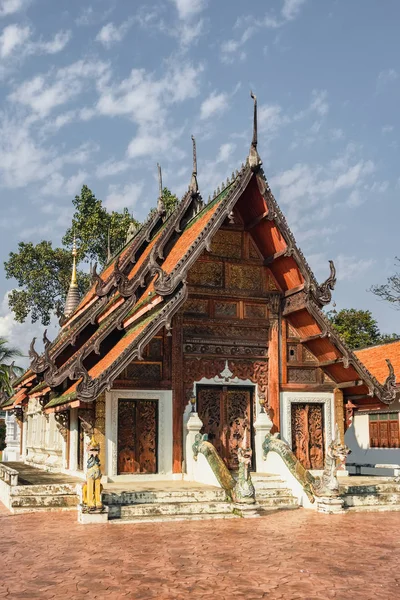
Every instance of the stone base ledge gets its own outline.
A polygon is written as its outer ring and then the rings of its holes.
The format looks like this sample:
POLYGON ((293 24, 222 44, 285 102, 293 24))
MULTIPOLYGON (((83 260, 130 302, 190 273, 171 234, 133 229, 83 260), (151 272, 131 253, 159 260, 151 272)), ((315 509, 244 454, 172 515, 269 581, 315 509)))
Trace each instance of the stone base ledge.
POLYGON ((103 524, 108 522, 108 518, 109 508, 106 506, 104 506, 102 511, 84 512, 82 509, 82 505, 78 505, 78 522, 82 524, 103 524))
POLYGON ((317 511, 322 513, 331 514, 339 514, 345 512, 344 506, 344 502, 343 498, 337 496, 329 497, 321 497, 316 497, 317 505, 317 511))

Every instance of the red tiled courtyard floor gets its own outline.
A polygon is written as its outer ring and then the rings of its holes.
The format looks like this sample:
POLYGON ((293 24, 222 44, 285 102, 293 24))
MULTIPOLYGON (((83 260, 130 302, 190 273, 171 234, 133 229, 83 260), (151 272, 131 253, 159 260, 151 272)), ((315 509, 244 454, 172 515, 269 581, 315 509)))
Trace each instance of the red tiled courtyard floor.
POLYGON ((1 534, 0 567, 1 579, 0 598, 17 599, 79 599, 128 598, 133 600, 244 599, 370 600, 374 599, 391 600, 400 599, 400 513, 349 514, 332 516, 301 510, 274 514, 260 519, 115 525, 78 525, 75 513, 28 514, 13 516, 0 509, 0 530, 1 534))

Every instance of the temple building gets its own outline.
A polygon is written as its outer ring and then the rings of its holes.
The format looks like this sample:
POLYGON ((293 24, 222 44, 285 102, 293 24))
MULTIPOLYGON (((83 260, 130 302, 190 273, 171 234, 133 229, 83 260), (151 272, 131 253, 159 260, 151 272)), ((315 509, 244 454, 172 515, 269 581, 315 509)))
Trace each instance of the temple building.
MULTIPOLYGON (((317 471, 323 469, 326 454, 337 427, 342 440, 352 421, 361 423, 355 439, 364 444, 363 421, 371 426, 373 445, 382 441, 386 415, 397 414, 397 427, 390 425, 390 433, 399 445, 398 408, 391 410, 397 391, 394 370, 389 360, 395 344, 383 346, 379 369, 369 359, 369 351, 351 352, 333 328, 322 310, 330 301, 335 282, 335 267, 331 261, 325 283, 318 283, 297 243, 269 187, 257 149, 257 106, 254 98, 254 127, 250 151, 239 171, 234 172, 206 203, 201 198, 197 180, 196 146, 193 139, 193 170, 188 190, 174 211, 167 214, 160 194, 157 205, 141 228, 134 232, 123 249, 113 256, 100 274, 93 270, 91 287, 82 300, 78 296, 74 247, 74 272, 59 333, 53 342, 44 334, 44 354, 37 354, 33 340, 30 350, 31 366, 14 384, 15 394, 1 409, 14 412, 22 426, 21 457, 28 464, 84 476, 87 443, 93 433, 100 445, 100 458, 104 476, 110 482, 156 479, 181 479, 187 473, 189 458, 186 451, 187 423, 192 410, 197 411, 203 429, 230 470, 238 468, 238 451, 246 431, 253 451, 253 469, 260 470, 261 458, 256 436, 260 415, 267 415, 273 432, 279 432, 306 469, 317 471)), ((353 463, 366 457, 355 453, 347 459, 353 463)))

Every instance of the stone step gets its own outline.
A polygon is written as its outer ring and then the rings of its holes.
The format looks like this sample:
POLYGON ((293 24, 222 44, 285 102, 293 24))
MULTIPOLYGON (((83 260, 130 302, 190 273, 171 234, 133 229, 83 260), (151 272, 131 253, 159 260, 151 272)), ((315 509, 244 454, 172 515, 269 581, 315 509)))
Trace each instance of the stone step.
POLYGON ((259 508, 258 508, 260 516, 261 515, 266 515, 273 512, 287 510, 296 510, 300 508, 300 507, 297 502, 293 504, 285 504, 274 506, 270 506, 259 503, 259 508))
POLYGON ((266 498, 280 497, 285 496, 293 496, 291 490, 286 487, 281 487, 283 488, 270 488, 262 489, 264 488, 259 489, 255 488, 256 492, 256 495, 257 499, 266 498))
POLYGON ((79 502, 78 496, 74 493, 69 495, 49 495, 45 496, 41 495, 33 496, 10 496, 10 505, 11 509, 16 508, 31 508, 29 509, 39 508, 76 507, 79 502))
POLYGON ((163 522, 186 521, 193 521, 221 519, 237 519, 241 517, 231 512, 232 513, 194 514, 168 515, 132 517, 125 517, 117 519, 110 519, 109 524, 116 525, 131 524, 146 523, 163 522))
POLYGON ((225 501, 226 495, 223 489, 216 489, 214 490, 187 490, 165 491, 124 491, 116 493, 105 490, 102 494, 103 503, 109 506, 114 505, 148 504, 157 503, 185 503, 212 502, 225 501))
POLYGON ((374 505, 362 505, 352 506, 346 507, 346 512, 383 512, 396 511, 400 511, 400 504, 376 504, 374 505))
POLYGON ((183 503, 135 504, 128 506, 123 506, 119 507, 113 506, 109 507, 109 517, 132 518, 146 516, 179 515, 208 514, 227 514, 232 512, 233 508, 231 503, 223 502, 201 502, 195 503, 192 502, 188 503, 183 503))
POLYGON ((15 515, 28 513, 39 512, 57 512, 72 511, 76 511, 76 505, 72 506, 41 506, 43 507, 37 506, 11 507, 10 510, 15 515))
POLYGON ((49 485, 36 485, 16 486, 12 488, 11 493, 12 496, 45 496, 49 495, 53 496, 62 495, 69 495, 76 494, 76 485, 72 484, 53 484, 49 485))
POLYGON ((283 496, 279 496, 264 498, 257 497, 257 502, 260 506, 265 507, 298 507, 298 499, 291 495, 287 495, 283 496))
POLYGON ((340 485, 340 490, 341 494, 361 495, 363 494, 367 495, 381 493, 400 493, 400 483, 393 481, 389 482, 365 485, 340 485))
POLYGON ((393 492, 385 493, 381 492, 377 494, 348 494, 344 495, 345 505, 348 506, 376 505, 397 504, 400 506, 400 493, 391 493, 393 492))

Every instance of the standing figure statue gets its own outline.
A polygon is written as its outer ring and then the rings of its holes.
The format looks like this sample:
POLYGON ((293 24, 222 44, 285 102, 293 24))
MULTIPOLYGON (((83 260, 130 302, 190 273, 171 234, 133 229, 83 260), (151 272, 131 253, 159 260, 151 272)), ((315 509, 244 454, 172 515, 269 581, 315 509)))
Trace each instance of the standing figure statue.
POLYGON ((238 478, 234 490, 234 496, 237 503, 246 503, 255 504, 255 491, 250 472, 252 457, 252 451, 250 447, 247 443, 247 428, 245 428, 242 443, 238 450, 238 463, 239 461, 238 478))
POLYGON ((101 498, 102 487, 101 482, 102 473, 101 472, 99 454, 100 450, 100 446, 93 435, 87 448, 89 456, 87 462, 86 482, 83 487, 82 502, 82 508, 84 512, 98 512, 103 510, 103 506, 101 498))

